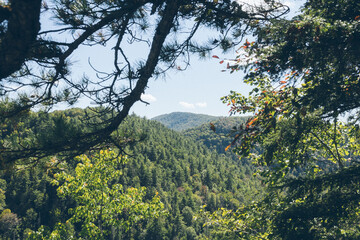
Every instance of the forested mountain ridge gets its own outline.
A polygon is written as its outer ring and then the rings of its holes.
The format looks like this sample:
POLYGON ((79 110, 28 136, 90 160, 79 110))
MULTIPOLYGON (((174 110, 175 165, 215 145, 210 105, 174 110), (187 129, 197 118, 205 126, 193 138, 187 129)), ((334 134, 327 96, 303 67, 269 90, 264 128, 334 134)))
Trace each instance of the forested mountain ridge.
MULTIPOLYGON (((249 118, 248 116, 238 117, 220 117, 208 115, 182 112, 174 112, 167 114, 161 115, 154 118, 152 120, 158 121, 167 127, 174 130, 179 131, 185 136, 192 138, 194 141, 202 143, 208 148, 220 154, 226 154, 226 156, 234 160, 238 161, 240 158, 227 147, 233 142, 233 130, 245 124, 249 118)), ((248 164, 248 161, 243 160, 242 163, 248 164)))
MULTIPOLYGON (((194 239, 206 233, 203 228, 204 218, 194 222, 192 217, 199 212, 203 205, 207 205, 204 210, 213 211, 220 207, 236 209, 256 198, 255 192, 262 192, 262 185, 252 175, 251 167, 239 165, 228 157, 207 148, 204 144, 173 130, 169 129, 156 121, 143 119, 133 115, 128 117, 118 130, 120 133, 130 132, 141 137, 123 149, 128 156, 128 162, 121 168, 122 174, 117 181, 126 188, 133 187, 137 188, 146 187, 145 199, 150 200, 154 195, 158 194, 165 207, 167 214, 136 225, 128 233, 116 233, 123 238, 144 239, 194 239)), ((6 237, 10 233, 21 238, 25 238, 25 234, 31 230, 36 231, 43 225, 49 232, 57 223, 66 221, 69 217, 68 210, 76 204, 71 197, 61 198, 56 194, 56 186, 52 185, 53 177, 49 165, 55 158, 44 158, 37 165, 1 173, 1 201, 0 233, 2 237, 6 237), (12 219, 11 226, 4 224, 8 219, 12 219)), ((69 122, 74 130, 82 124, 75 117, 85 114, 85 110, 77 109, 49 113, 33 114, 34 119, 24 119, 21 130, 38 119, 38 128, 41 129, 52 124, 67 127, 69 122)), ((74 172, 76 161, 69 161, 65 172, 74 172)), ((80 227, 76 225, 71 227, 68 233, 76 237, 80 227)))
MULTIPOLYGON (((182 133, 186 136, 190 137, 196 141, 202 143, 210 149, 215 151, 221 154, 226 154, 232 151, 225 151, 226 147, 230 145, 233 140, 232 133, 234 127, 238 127, 246 122, 249 117, 221 117, 210 123, 206 123, 196 127, 185 130, 182 133)), ((236 159, 239 159, 233 154, 231 155, 236 159)))
MULTIPOLYGON (((190 239, 260 239, 264 240, 313 239, 360 239, 360 17, 360 0, 311 0, 293 1, 271 0, 260 1, 209 0, 175 1, 170 0, 114 1, 82 0, 41 1, 9 0, 0 3, 0 239, 167 239, 171 240, 190 239), (215 58, 223 66, 221 72, 237 73, 235 78, 248 86, 236 84, 221 101, 228 106, 229 114, 251 116, 246 122, 233 130, 231 144, 227 145, 226 135, 216 135, 224 138, 225 148, 252 162, 264 188, 250 175, 251 169, 227 158, 229 151, 220 155, 197 140, 201 134, 194 132, 191 139, 158 125, 127 116, 136 102, 147 103, 144 95, 153 80, 187 70, 194 57, 202 59, 215 58), (48 113, 59 105, 69 108, 85 99, 95 104, 93 108, 48 113), (255 190, 267 192, 256 199, 255 190), (236 48, 232 57, 224 54, 236 48), (78 57, 81 62, 73 64, 78 57)), ((209 95, 218 81, 226 88, 223 77, 208 73, 186 77, 210 89, 203 91, 191 84, 198 98, 200 93, 209 95)), ((188 91, 178 91, 184 100, 189 100, 188 91)), ((157 91, 159 96, 174 86, 157 91)))
POLYGON ((202 114, 191 113, 185 112, 172 112, 174 113, 165 114, 152 118, 152 120, 155 120, 160 122, 167 127, 174 130, 179 131, 180 131, 200 126, 200 125, 214 121, 222 117, 220 117, 202 114))

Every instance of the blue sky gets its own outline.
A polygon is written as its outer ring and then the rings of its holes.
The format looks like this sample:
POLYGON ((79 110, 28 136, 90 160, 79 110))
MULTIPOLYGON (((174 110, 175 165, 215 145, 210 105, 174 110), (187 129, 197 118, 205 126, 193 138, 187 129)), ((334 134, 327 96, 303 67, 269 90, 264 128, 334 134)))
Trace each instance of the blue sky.
POLYGON ((221 102, 220 98, 228 94, 232 90, 240 91, 246 93, 251 89, 241 82, 241 78, 242 74, 239 73, 229 74, 229 72, 220 72, 225 66, 220 64, 218 59, 213 58, 199 61, 195 56, 190 66, 186 71, 180 72, 170 72, 165 80, 160 79, 151 81, 148 88, 143 97, 150 102, 150 106, 142 103, 137 103, 133 110, 136 114, 150 118, 161 114, 180 111, 199 113, 220 116, 224 116, 228 115, 228 107, 221 102))
MULTIPOLYGON (((194 55, 191 60, 191 64, 186 71, 179 71, 173 70, 168 72, 165 78, 155 79, 151 79, 147 89, 143 97, 144 100, 150 103, 149 105, 139 102, 134 105, 131 111, 140 116, 144 116, 148 118, 152 118, 159 115, 178 111, 183 112, 189 112, 207 114, 217 116, 227 116, 229 109, 226 105, 221 102, 220 98, 226 95, 232 90, 245 94, 249 93, 250 87, 242 82, 243 73, 237 72, 232 74, 220 71, 227 66, 219 64, 220 59, 212 58, 200 60, 194 55)), ((85 47, 81 48, 70 58, 73 62, 72 68, 74 74, 74 78, 79 78, 85 73, 91 76, 93 71, 88 64, 88 59, 98 69, 104 71, 110 71, 113 64, 112 54, 110 50, 111 44, 106 47, 85 47)), ((143 48, 129 46, 128 52, 133 56, 145 58, 143 48)), ((302 2, 302 0, 285 2, 293 9, 298 9, 302 2)), ((220 57, 233 58, 236 56, 235 49, 225 55, 215 52, 220 57)), ((76 105, 80 107, 86 107, 90 101, 82 100, 76 105)), ((252 3, 262 1, 260 0, 244 0, 252 3)), ((208 39, 206 32, 199 36, 208 39)))
MULTIPOLYGON (((174 112, 188 112, 199 113, 218 116, 227 116, 229 109, 226 105, 221 102, 220 98, 226 95, 232 90, 239 91, 246 94, 250 89, 246 84, 242 83, 242 75, 240 72, 231 74, 227 72, 220 71, 226 68, 226 64, 220 64, 220 59, 210 58, 199 60, 197 56, 192 56, 190 65, 185 71, 169 70, 165 76, 157 79, 150 79, 148 86, 142 99, 150 104, 138 102, 134 105, 131 111, 140 116, 151 118, 163 114, 174 112)), ((93 47, 81 47, 78 52, 71 57, 73 63, 72 68, 75 79, 81 77, 84 73, 90 76, 94 76, 93 71, 88 64, 88 59, 90 59, 91 64, 101 71, 107 71, 111 72, 113 64, 113 54, 108 47, 93 47)), ((129 50, 130 54, 142 58, 146 58, 140 54, 146 51, 134 48, 129 50)), ((235 50, 224 55, 219 52, 213 53, 221 57, 234 58, 236 55, 235 50)), ((84 107, 88 106, 90 101, 84 100, 80 102, 75 106, 84 107)), ((204 39, 209 38, 204 33, 204 39)))
MULTIPOLYGON (((198 60, 195 55, 192 59, 191 65, 186 71, 180 72, 170 72, 165 80, 151 80, 148 88, 145 94, 145 98, 150 102, 150 106, 139 102, 134 105, 133 110, 137 115, 144 116, 151 118, 158 115, 177 111, 184 112, 189 112, 206 114, 218 116, 228 116, 229 107, 222 103, 220 98, 230 93, 231 89, 246 95, 252 89, 242 81, 243 73, 237 72, 232 74, 222 71, 226 66, 219 64, 220 59, 212 58, 204 60, 198 60)), ((289 5, 291 9, 298 9, 302 1, 285 1, 285 4, 289 5)), ((236 55, 235 49, 225 55, 218 53, 214 54, 228 58, 234 58, 236 55)), ((262 0, 250 0, 247 2, 256 3, 262 0)), ((208 38, 205 34, 203 38, 208 38)))

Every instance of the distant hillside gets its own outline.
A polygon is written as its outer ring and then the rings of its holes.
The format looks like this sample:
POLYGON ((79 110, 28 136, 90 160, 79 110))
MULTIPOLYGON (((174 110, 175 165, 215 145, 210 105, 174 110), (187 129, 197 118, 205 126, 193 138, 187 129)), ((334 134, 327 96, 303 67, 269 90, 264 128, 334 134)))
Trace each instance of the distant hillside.
POLYGON ((220 118, 222 117, 219 117, 202 114, 199 114, 183 112, 173 112, 173 113, 161 115, 153 118, 151 119, 157 121, 169 128, 177 131, 181 131, 192 128, 197 127, 205 123, 210 123, 208 122, 214 121, 220 118))
POLYGON ((215 132, 210 129, 210 124, 207 123, 200 126, 183 131, 183 135, 190 137, 195 141, 203 143, 207 147, 212 150, 216 151, 217 153, 224 154, 232 155, 232 157, 238 159, 235 155, 230 152, 232 151, 225 152, 225 148, 232 142, 233 138, 229 136, 234 126, 238 126, 241 124, 245 123, 248 117, 223 117, 211 122, 215 125, 215 132))

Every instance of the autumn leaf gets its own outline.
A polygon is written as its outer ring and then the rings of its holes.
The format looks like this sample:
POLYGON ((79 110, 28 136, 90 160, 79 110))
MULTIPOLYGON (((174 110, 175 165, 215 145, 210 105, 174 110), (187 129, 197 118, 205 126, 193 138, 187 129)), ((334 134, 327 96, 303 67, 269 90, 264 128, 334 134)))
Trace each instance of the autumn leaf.
POLYGON ((247 124, 249 125, 247 126, 252 126, 254 122, 255 122, 259 119, 257 117, 255 118, 247 124))
POLYGON ((215 132, 216 130, 215 125, 212 123, 210 123, 210 129, 215 132))
POLYGON ((214 55, 211 57, 219 59, 220 58, 216 55, 214 55))
POLYGON ((228 150, 231 146, 231 144, 229 145, 225 148, 225 151, 229 151, 228 150))
POLYGON ((220 60, 220 64, 224 63, 224 60, 222 60, 221 62, 220 60))

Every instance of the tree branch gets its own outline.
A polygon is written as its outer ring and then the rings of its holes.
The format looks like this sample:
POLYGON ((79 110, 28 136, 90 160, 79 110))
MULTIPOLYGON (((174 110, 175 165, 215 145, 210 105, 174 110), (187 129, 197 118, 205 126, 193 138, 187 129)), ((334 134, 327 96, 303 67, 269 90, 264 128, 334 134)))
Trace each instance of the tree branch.
POLYGON ((40 16, 41 0, 11 0, 10 3, 11 10, 8 19, 8 29, 0 41, 0 79, 7 77, 19 69, 25 61, 29 50, 35 41, 40 28, 39 20, 40 16))
POLYGON ((11 15, 10 9, 6 6, 0 6, 0 23, 1 23, 5 20, 9 19, 9 18, 11 15))
POLYGON ((168 0, 162 18, 158 24, 158 26, 154 35, 151 47, 145 66, 141 69, 140 76, 132 92, 124 98, 118 100, 123 103, 122 109, 110 120, 108 125, 91 132, 85 133, 79 137, 64 140, 54 143, 51 147, 47 146, 43 146, 36 148, 16 150, 15 151, 4 149, 0 149, 1 152, 5 154, 0 155, 0 163, 4 164, 11 163, 18 159, 24 159, 35 156, 39 159, 58 153, 68 153, 67 157, 71 158, 97 146, 100 144, 106 144, 110 142, 110 136, 112 132, 116 130, 128 114, 130 109, 136 101, 140 100, 141 93, 143 93, 152 75, 159 60, 161 50, 166 38, 174 25, 173 23, 179 8, 178 0, 168 0))

